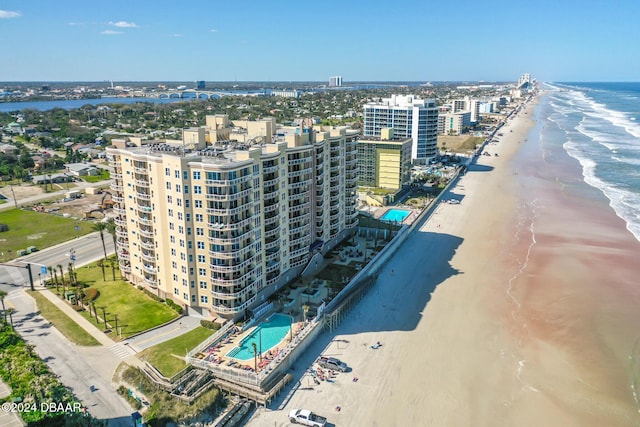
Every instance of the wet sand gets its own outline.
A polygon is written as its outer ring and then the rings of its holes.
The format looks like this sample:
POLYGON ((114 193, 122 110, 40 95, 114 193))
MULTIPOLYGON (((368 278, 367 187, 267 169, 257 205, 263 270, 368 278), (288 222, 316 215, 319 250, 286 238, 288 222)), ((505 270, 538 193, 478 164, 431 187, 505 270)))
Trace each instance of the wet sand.
POLYGON ((640 293, 635 290, 634 277, 639 277, 640 263, 633 261, 640 246, 600 194, 581 183, 579 165, 561 152, 539 152, 540 142, 533 127, 534 105, 530 105, 504 128, 500 143, 488 145, 487 150, 500 156, 481 156, 450 194, 461 200, 461 205, 441 204, 421 230, 410 237, 380 274, 376 284, 333 335, 325 334, 309 349, 309 359, 321 354, 339 357, 352 367, 354 371, 336 376, 334 382, 315 385, 307 375, 301 377, 296 391, 282 398, 274 409, 260 410, 249 425, 289 425, 287 415, 290 408, 307 408, 323 415, 336 426, 636 426, 638 416, 630 385, 630 355, 640 330, 640 293), (377 350, 369 347, 378 340, 384 345, 377 350))

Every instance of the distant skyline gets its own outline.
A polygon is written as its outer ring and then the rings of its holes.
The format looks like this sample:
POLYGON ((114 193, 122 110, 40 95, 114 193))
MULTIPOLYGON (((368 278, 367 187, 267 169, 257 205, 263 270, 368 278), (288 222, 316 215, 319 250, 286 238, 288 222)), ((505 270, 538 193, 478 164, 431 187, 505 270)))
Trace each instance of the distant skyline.
POLYGON ((346 86, 350 81, 514 81, 527 72, 540 81, 640 81, 639 27, 640 1, 619 0, 612 3, 569 0, 542 0, 534 3, 491 0, 484 2, 461 0, 455 3, 401 0, 392 3, 379 1, 355 2, 328 0, 320 2, 263 1, 259 2, 165 1, 145 2, 114 0, 107 2, 26 0, 6 0, 0 4, 0 81, 328 81, 330 76, 341 75, 346 86))

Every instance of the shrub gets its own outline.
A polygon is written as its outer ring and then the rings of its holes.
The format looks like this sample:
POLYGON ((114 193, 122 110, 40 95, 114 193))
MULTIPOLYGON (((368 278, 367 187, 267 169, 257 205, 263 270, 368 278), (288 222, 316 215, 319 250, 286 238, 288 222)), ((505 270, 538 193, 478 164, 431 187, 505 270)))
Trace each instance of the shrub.
POLYGON ((95 288, 86 288, 84 291, 84 295, 83 299, 84 303, 94 301, 100 296, 99 291, 95 288))
POLYGON ((164 299, 163 299, 157 295, 151 292, 146 289, 143 289, 143 292, 151 298, 156 301, 160 302, 164 302, 164 299))
POLYGON ((205 320, 201 320, 200 323, 202 327, 213 330, 219 330, 221 326, 220 324, 211 321, 205 320))
POLYGON ((0 224, 0 232, 4 232, 9 231, 9 226, 6 224, 0 224))
POLYGON ((182 314, 183 310, 182 306, 179 305, 174 302, 170 299, 166 299, 166 302, 168 306, 175 310, 178 314, 182 314))

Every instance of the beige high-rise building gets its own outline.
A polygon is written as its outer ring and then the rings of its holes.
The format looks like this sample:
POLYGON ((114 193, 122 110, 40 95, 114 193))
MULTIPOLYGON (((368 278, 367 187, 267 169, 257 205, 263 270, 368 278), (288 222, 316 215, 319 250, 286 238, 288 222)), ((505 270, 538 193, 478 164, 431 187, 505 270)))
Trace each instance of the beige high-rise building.
MULTIPOLYGON (((190 133, 191 145, 156 142, 131 147, 123 141, 115 141, 107 153, 112 170, 112 189, 115 202, 117 249, 120 268, 127 280, 186 307, 190 314, 238 319, 266 302, 268 297, 299 274, 317 251, 324 253, 355 231, 357 224, 356 196, 357 176, 356 141, 357 131, 345 128, 326 130, 280 128, 276 131, 265 121, 262 143, 224 141, 212 145, 201 141, 201 131, 190 133)), ((205 139, 233 126, 222 116, 214 116, 205 139)))

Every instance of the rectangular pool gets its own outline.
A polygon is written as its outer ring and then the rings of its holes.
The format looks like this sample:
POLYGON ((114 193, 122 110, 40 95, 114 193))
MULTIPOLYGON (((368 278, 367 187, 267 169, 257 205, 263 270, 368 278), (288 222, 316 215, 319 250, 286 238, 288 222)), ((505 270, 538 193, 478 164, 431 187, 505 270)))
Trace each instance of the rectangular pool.
POLYGON ((386 221, 397 222, 401 223, 406 217, 410 215, 410 211, 399 209, 390 209, 379 219, 386 221))
POLYGON ((292 321, 291 317, 283 314, 275 313, 269 317, 266 321, 261 322, 250 334, 243 338, 239 345, 227 353, 225 356, 244 361, 250 360, 254 358, 254 352, 253 343, 256 343, 256 352, 264 354, 277 345, 290 332, 292 321))

